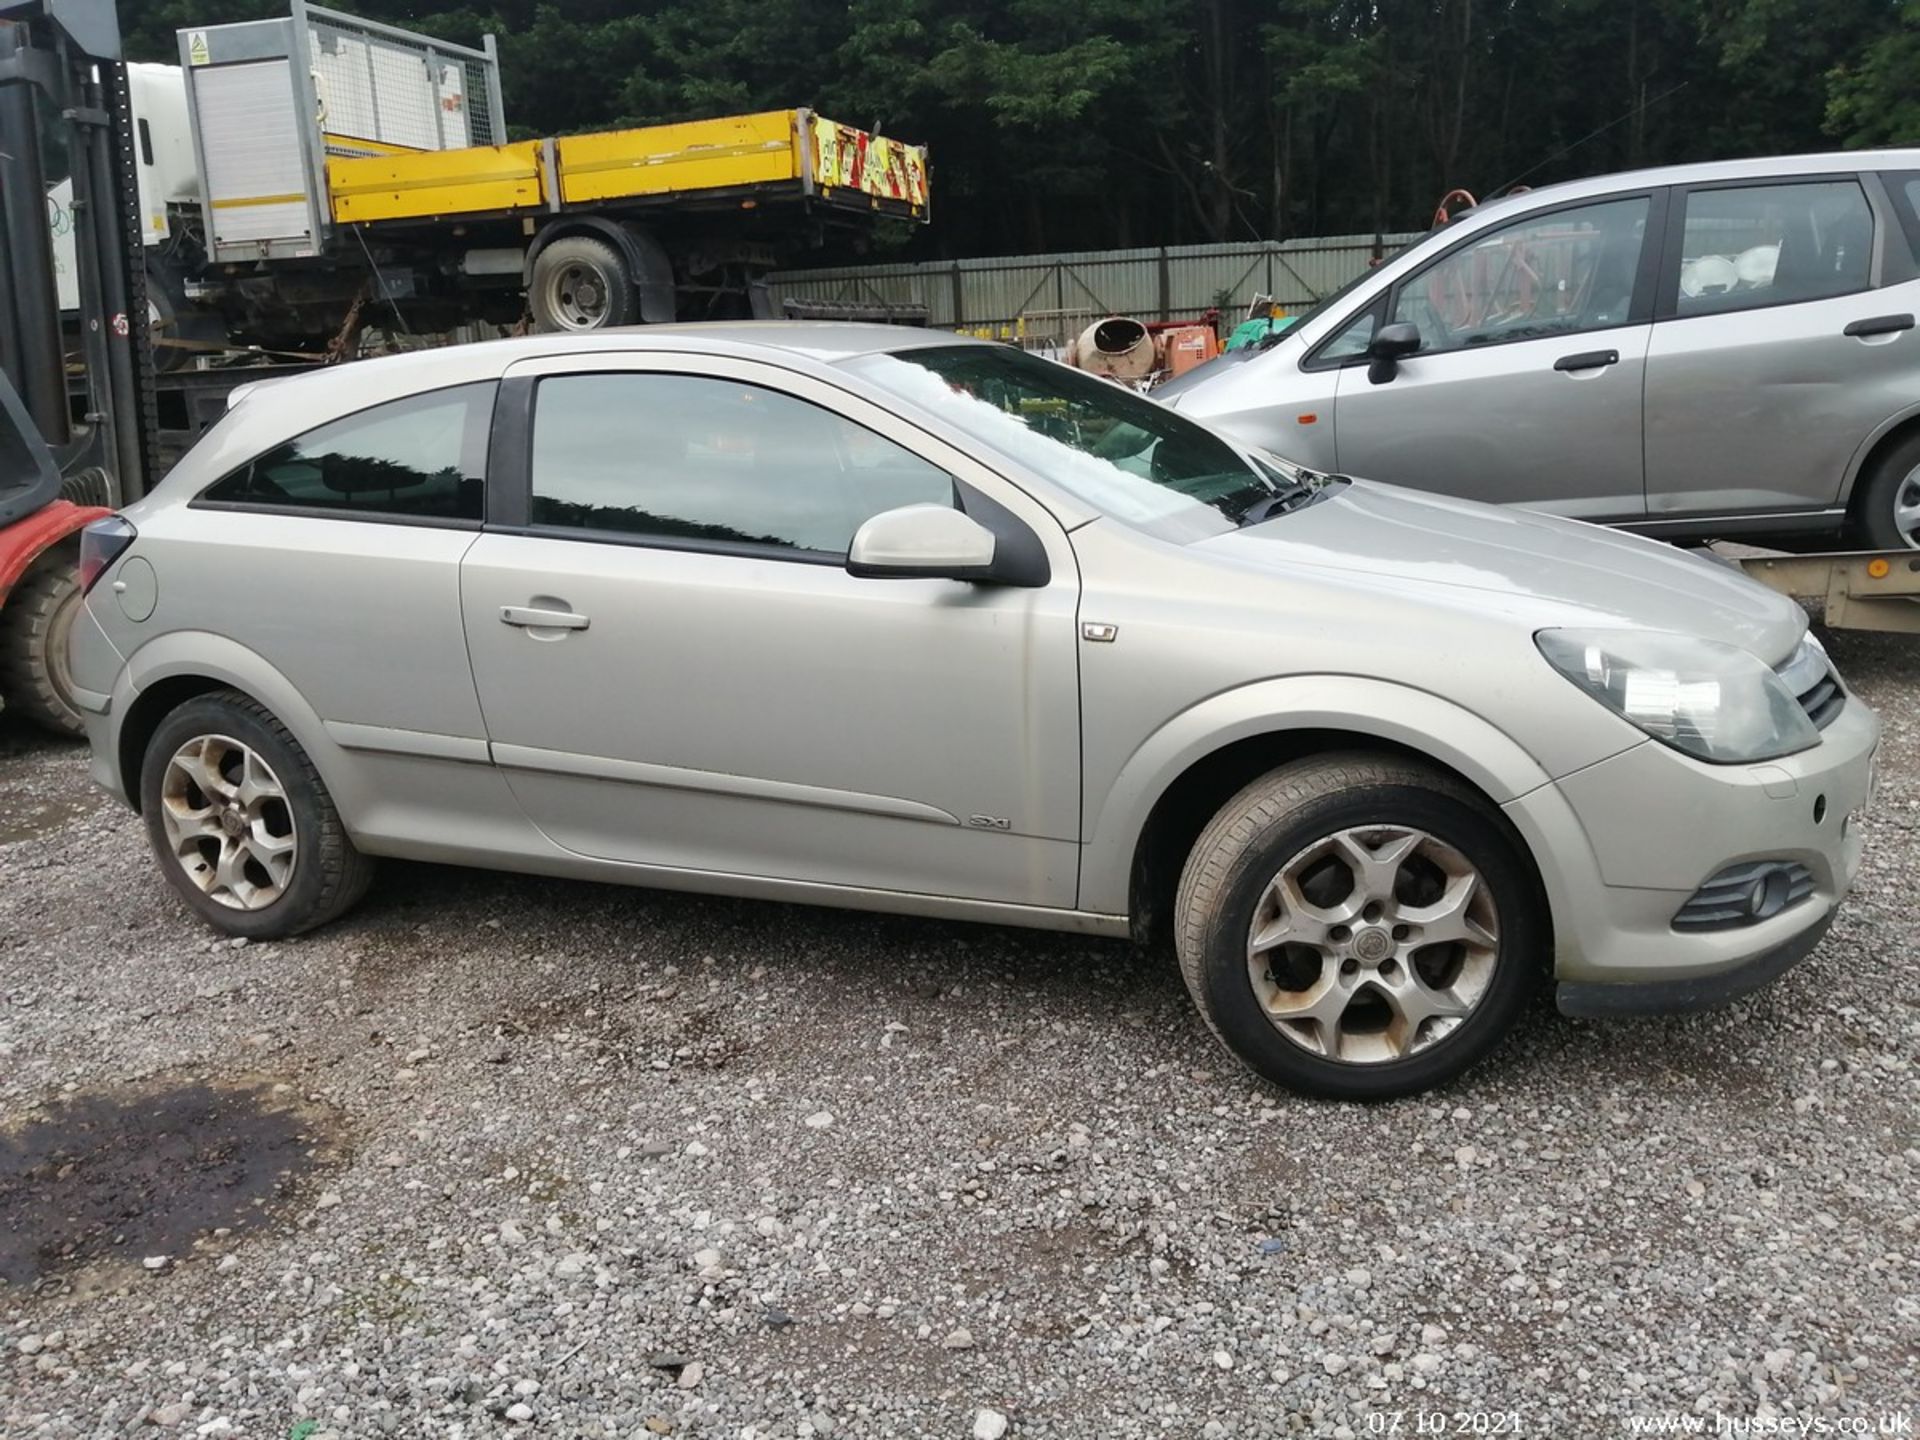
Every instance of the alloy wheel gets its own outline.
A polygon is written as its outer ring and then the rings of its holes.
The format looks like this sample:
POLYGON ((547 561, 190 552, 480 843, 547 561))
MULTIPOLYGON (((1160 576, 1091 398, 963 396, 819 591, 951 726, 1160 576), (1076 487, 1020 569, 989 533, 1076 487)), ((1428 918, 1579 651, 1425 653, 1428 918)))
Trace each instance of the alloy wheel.
POLYGON ((299 854, 291 807, 280 779, 259 753, 229 736, 209 735, 190 739, 170 758, 161 785, 161 818, 169 853, 194 886, 221 905, 246 912, 264 909, 284 895, 299 854))
POLYGON ((1399 1060, 1434 1046, 1461 1026, 1490 989, 1499 956, 1499 919, 1490 888, 1464 854, 1426 831, 1404 826, 1374 825, 1339 830, 1312 843, 1289 859, 1261 894, 1249 932, 1246 957, 1254 992, 1269 1022, 1286 1038, 1317 1057, 1353 1064, 1377 1064, 1399 1060))
POLYGON ((1902 541, 1907 547, 1920 549, 1920 466, 1915 466, 1893 489, 1893 526, 1902 541))

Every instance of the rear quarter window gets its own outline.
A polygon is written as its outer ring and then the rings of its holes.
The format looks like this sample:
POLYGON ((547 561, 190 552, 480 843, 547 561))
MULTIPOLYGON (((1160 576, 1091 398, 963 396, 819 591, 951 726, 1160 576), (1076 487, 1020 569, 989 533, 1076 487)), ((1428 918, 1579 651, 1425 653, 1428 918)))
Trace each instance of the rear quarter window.
POLYGON ((344 515, 476 522, 482 519, 487 438, 495 385, 489 381, 425 393, 381 404, 328 423, 270 449, 214 483, 201 496, 202 501, 239 507, 338 513, 344 515))

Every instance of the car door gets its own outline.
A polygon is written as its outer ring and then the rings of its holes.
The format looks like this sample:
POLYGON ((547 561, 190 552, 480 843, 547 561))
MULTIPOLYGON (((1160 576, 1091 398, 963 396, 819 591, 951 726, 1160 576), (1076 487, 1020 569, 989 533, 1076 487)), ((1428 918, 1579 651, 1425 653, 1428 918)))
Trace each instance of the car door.
POLYGON ((1920 396, 1920 337, 1912 328, 1920 297, 1904 235, 1877 215, 1861 178, 1850 173, 1704 185, 1674 191, 1668 245, 1648 362, 1646 450, 1650 518, 1802 511, 1834 520, 1850 462, 1871 434, 1920 396))
POLYGON ((1657 258, 1648 243, 1659 227, 1660 192, 1613 195, 1534 212, 1472 235, 1393 286, 1382 325, 1411 324, 1421 333, 1420 351, 1389 366, 1347 353, 1339 368, 1334 411, 1338 468, 1350 474, 1479 500, 1523 504, 1584 518, 1633 518, 1645 510, 1640 436, 1643 375, 1657 258))
POLYGON ((466 633, 493 756, 530 818, 557 843, 581 854, 655 867, 1053 907, 1072 906, 1077 881, 1079 725, 1074 633, 1078 573, 1058 522, 1006 481, 877 407, 820 380, 754 361, 658 353, 522 362, 504 380, 502 415, 524 414, 519 434, 497 438, 494 484, 504 503, 461 567, 466 633), (938 579, 855 579, 843 563, 853 529, 876 513, 913 503, 953 504, 964 496, 970 511, 998 504, 1045 545, 1052 578, 1040 587, 1005 587, 938 579))

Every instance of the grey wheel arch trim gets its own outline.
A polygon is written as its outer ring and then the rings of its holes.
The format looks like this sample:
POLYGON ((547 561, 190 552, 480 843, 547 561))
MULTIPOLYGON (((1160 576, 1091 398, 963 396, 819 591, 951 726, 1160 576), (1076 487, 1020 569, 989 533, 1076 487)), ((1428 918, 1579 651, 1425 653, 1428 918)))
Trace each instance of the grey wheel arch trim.
MULTIPOLYGON (((1324 731, 1389 744, 1454 772, 1497 808, 1553 780, 1548 766, 1487 720, 1430 692, 1372 677, 1318 674, 1268 679, 1217 694, 1165 722, 1127 759, 1101 798, 1088 796, 1079 904, 1083 910, 1127 912, 1137 850, 1158 801, 1195 765, 1238 741, 1302 731, 1324 731)), ((1623 725, 1622 751, 1643 742, 1623 725)))

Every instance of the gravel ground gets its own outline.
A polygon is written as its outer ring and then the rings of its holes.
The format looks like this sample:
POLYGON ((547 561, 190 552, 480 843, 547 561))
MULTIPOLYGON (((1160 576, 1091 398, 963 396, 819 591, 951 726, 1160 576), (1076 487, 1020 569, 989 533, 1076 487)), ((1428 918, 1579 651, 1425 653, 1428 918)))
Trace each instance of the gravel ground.
POLYGON ((1593 1437, 1682 1414, 1737 1435, 1920 1416, 1920 978, 1920 644, 1842 634, 1831 648, 1889 725, 1862 886, 1817 954, 1772 990, 1719 1015, 1597 1026, 1563 1021, 1541 1000, 1497 1059, 1442 1094, 1370 1108, 1309 1102, 1258 1085, 1211 1045, 1166 958, 1063 937, 394 865, 348 921, 295 943, 229 946, 189 921, 155 875, 135 819, 85 786, 80 753, 0 723, 0 1436, 162 1433, 280 1437, 550 1435, 579 1436, 1233 1436, 1445 1433, 1481 1414, 1480 1432, 1593 1437))

